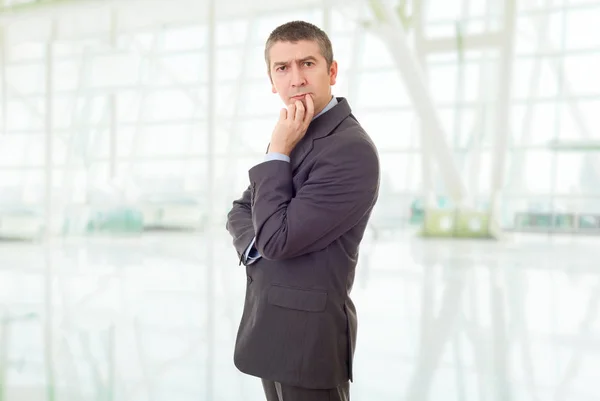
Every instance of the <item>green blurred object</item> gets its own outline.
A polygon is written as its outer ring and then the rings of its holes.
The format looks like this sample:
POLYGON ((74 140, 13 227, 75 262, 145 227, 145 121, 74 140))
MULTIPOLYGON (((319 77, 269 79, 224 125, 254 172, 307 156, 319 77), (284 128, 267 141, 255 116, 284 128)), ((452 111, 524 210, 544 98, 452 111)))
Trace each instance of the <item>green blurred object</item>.
POLYGON ((556 214, 552 213, 517 213, 515 216, 515 228, 520 229, 547 230, 569 231, 576 229, 576 216, 571 213, 560 213, 556 214))
POLYGON ((587 152, 595 152, 600 151, 600 141, 596 140, 553 140, 548 142, 548 146, 551 150, 556 151, 564 151, 587 152))
POLYGON ((533 215, 529 221, 529 226, 536 227, 541 227, 548 228, 552 227, 552 214, 536 214, 538 215, 533 215))
MULTIPOLYGON (((414 200, 411 205, 410 212, 410 218, 409 220, 410 224, 423 224, 425 220, 425 208, 423 200, 419 198, 414 200)), ((437 207, 441 209, 447 209, 450 205, 448 198, 441 196, 437 198, 437 207)))
POLYGON ((423 206, 423 202, 420 200, 416 200, 412 202, 410 210, 410 217, 409 222, 412 224, 423 224, 425 215, 424 207, 423 206))
POLYGON ((544 228, 548 229, 552 227, 553 223, 552 222, 552 214, 548 213, 518 213, 515 217, 515 226, 518 228, 544 228))
POLYGON ((561 213, 520 212, 515 214, 515 220, 514 227, 516 231, 533 232, 577 233, 593 234, 600 233, 600 215, 591 214, 561 213))
POLYGON ((425 218, 421 234, 425 237, 458 238, 494 238, 490 229, 490 215, 486 212, 471 210, 447 209, 427 209, 425 212, 425 218))
POLYGON ((583 215, 579 216, 579 228, 585 230, 589 230, 591 229, 596 230, 600 229, 600 216, 590 215, 583 215))
POLYGON ((381 23, 387 21, 388 15, 387 17, 385 9, 378 0, 369 0, 369 5, 374 15, 377 22, 381 23))
POLYGON ((0 239, 5 240, 17 240, 21 241, 30 240, 38 240, 43 236, 44 230, 44 216, 43 212, 35 208, 17 207, 5 207, 0 210, 0 239))
POLYGON ((455 228, 455 213, 453 210, 445 209, 429 209, 424 212, 424 218, 422 235, 426 237, 453 237, 455 228))
POLYGON ((571 230, 575 229, 575 216, 572 214, 556 214, 554 217, 554 227, 560 229, 571 230))
POLYGON ((130 208, 123 207, 114 209, 97 211, 91 214, 90 218, 87 223, 86 229, 86 233, 108 233, 112 234, 127 233, 139 233, 143 231, 143 221, 142 214, 140 211, 130 208))
POLYGON ((474 238, 491 238, 492 236, 489 228, 490 218, 489 213, 468 210, 458 211, 455 219, 456 223, 455 228, 455 237, 474 238))

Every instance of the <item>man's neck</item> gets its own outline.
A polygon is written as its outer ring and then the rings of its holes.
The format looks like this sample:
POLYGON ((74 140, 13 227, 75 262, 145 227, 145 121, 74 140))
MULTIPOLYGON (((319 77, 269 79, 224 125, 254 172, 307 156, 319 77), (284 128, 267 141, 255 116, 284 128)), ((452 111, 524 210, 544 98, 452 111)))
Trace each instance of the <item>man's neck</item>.
POLYGON ((316 110, 313 119, 313 120, 318 117, 325 113, 330 109, 328 108, 331 108, 335 105, 330 106, 334 99, 335 98, 331 95, 328 102, 317 112, 316 110))

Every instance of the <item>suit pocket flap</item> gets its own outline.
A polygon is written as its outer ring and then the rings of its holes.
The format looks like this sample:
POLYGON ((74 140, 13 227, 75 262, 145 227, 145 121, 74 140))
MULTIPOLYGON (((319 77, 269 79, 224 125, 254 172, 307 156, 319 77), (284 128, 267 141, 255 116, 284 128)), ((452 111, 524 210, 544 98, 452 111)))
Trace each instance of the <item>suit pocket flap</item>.
POLYGON ((320 312, 325 310, 327 299, 327 292, 324 290, 302 289, 272 285, 269 291, 268 297, 268 301, 270 304, 280 306, 285 308, 313 312, 320 312))

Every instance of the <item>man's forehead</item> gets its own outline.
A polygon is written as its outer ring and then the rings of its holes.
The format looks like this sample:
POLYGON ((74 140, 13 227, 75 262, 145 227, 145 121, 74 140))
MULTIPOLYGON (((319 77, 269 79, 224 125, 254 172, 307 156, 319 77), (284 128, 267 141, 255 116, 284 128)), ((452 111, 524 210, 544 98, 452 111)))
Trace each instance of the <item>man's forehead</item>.
POLYGON ((319 47, 315 42, 309 41, 301 41, 299 42, 278 42, 273 45, 270 50, 270 54, 272 63, 283 62, 290 62, 302 60, 311 57, 317 59, 321 56, 319 47))

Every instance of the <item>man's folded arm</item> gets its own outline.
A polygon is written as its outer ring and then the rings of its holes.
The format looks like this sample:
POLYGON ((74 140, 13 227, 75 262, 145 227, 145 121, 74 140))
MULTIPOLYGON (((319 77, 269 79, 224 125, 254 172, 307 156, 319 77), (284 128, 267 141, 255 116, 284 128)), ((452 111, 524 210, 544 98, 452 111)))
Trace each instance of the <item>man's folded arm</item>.
MULTIPOLYGON (((240 199, 233 202, 232 210, 229 212, 226 227, 234 239, 234 245, 239 256, 244 264, 251 264, 262 258, 255 246, 254 228, 252 224, 251 215, 251 187, 249 186, 240 199), (252 239, 241 253, 240 248, 245 244, 249 236, 250 228, 252 233, 252 239)), ((280 160, 281 161, 290 162, 289 156, 282 154, 273 152, 265 154, 264 161, 280 160)))
POLYGON ((255 235, 252 220, 251 197, 251 189, 249 186, 243 193, 240 199, 233 201, 232 209, 230 211, 227 216, 226 228, 232 237, 233 239, 233 244, 240 258, 242 257, 251 243, 255 235))
POLYGON ((252 219, 256 237, 255 246, 261 255, 267 259, 277 260, 288 259, 323 249, 349 230, 371 209, 377 197, 379 182, 379 164, 376 149, 368 142, 358 138, 347 139, 339 146, 320 155, 307 180, 293 197, 293 189, 291 164, 279 161, 273 161, 255 166, 249 171, 250 181, 255 184, 254 203, 252 207, 252 219))

